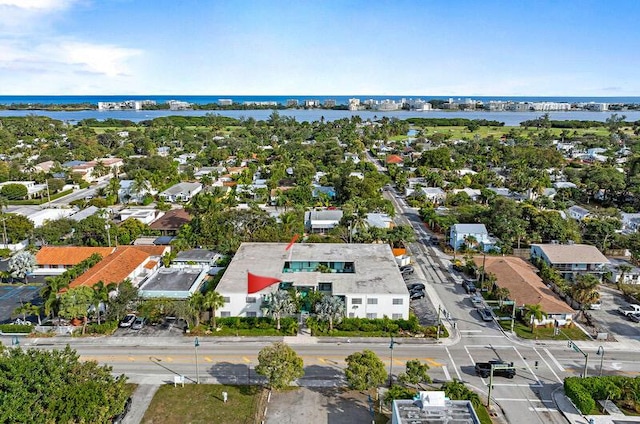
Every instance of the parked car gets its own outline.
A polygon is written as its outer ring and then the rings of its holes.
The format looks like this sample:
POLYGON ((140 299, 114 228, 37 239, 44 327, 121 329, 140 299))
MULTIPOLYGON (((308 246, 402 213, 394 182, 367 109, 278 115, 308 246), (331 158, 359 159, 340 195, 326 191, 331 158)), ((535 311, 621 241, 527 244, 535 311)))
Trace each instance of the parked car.
POLYGON ((480 308, 482 309, 478 309, 478 312, 483 321, 492 321, 493 319, 493 314, 490 308, 480 308))
POLYGON ((589 306, 590 311, 591 310, 600 310, 602 305, 600 301, 596 301, 598 302, 592 303, 589 306))
POLYGON ((627 316, 633 314, 640 313, 640 305, 634 304, 632 304, 625 307, 620 307, 618 310, 621 314, 627 316))
POLYGON ((407 289, 410 291, 420 290, 424 290, 425 289, 425 285, 421 283, 412 283, 407 285, 407 289))
POLYGON ((121 424, 123 421, 126 415, 129 411, 131 407, 132 400, 130 396, 126 401, 124 407, 123 411, 112 419, 112 424, 121 424))
POLYGON ((145 324, 146 320, 142 317, 136 317, 134 321, 131 325, 131 329, 135 330, 139 330, 143 328, 145 324))
POLYGON ((477 290, 475 285, 473 281, 464 279, 466 280, 463 280, 462 286, 468 294, 476 293, 477 290))
POLYGON ((423 290, 419 290, 421 291, 417 291, 411 292, 410 296, 410 300, 414 300, 421 299, 425 297, 425 291, 423 290))
POLYGON ((414 273, 414 268, 410 265, 406 265, 399 268, 399 269, 402 275, 409 275, 414 273))
POLYGON ((477 294, 474 294, 469 298, 471 302, 474 307, 481 307, 484 305, 484 301, 483 297, 477 294))
POLYGON ((633 313, 635 314, 630 314, 626 316, 632 321, 638 323, 640 323, 640 313, 633 313))
POLYGON ((123 328, 130 327, 134 322, 136 318, 136 315, 134 314, 127 314, 121 321, 119 325, 119 326, 123 328))

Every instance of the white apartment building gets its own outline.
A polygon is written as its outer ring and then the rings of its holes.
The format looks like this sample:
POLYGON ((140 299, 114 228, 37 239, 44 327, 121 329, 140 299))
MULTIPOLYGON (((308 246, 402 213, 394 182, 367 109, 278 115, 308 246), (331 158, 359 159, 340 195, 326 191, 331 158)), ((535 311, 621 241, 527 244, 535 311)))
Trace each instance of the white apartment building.
POLYGON ((373 319, 387 317, 394 319, 409 319, 409 293, 397 266, 390 246, 386 244, 364 244, 296 243, 287 251, 287 243, 243 243, 236 253, 216 289, 225 299, 225 305, 216 312, 221 316, 261 317, 265 312, 262 307, 265 297, 278 290, 293 288, 302 293, 317 291, 342 298, 345 302, 346 316, 373 319), (273 283, 253 293, 255 276, 273 278, 273 283), (322 265, 324 272, 317 270, 322 265))

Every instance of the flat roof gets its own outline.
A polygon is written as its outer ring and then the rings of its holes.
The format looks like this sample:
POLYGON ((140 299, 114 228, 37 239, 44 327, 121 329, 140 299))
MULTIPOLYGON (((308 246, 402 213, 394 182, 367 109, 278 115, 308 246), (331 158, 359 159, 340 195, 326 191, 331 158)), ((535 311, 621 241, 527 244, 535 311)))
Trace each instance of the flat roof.
POLYGON ((159 268, 157 272, 148 279, 146 281, 139 289, 143 291, 189 291, 200 275, 204 271, 200 269, 182 268, 183 269, 169 268, 159 268))
POLYGON ((193 249, 179 252, 174 261, 209 261, 214 259, 220 254, 214 251, 205 249, 193 249))
MULTIPOLYGON (((408 290, 397 265, 390 246, 386 244, 303 243, 295 243, 289 251, 285 250, 289 243, 242 243, 234 256, 217 287, 217 291, 224 293, 247 293, 248 283, 248 272, 262 276, 277 278, 284 282, 291 282, 295 285, 315 285, 319 282, 331 282, 333 295, 354 294, 389 294, 408 295, 408 290), (294 262, 304 261, 315 262, 353 262, 355 273, 283 272, 285 263, 290 259, 294 262)), ((263 294, 276 291, 279 285, 275 284, 263 290, 263 294)))

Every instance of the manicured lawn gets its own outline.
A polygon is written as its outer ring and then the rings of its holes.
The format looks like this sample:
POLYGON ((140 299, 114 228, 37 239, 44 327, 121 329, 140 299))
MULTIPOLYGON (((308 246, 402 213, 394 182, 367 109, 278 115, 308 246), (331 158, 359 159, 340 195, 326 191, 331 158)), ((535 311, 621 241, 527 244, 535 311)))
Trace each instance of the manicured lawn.
MULTIPOLYGON (((514 330, 518 337, 525 339, 555 340, 567 340, 567 337, 573 340, 591 340, 588 336, 578 328, 562 328, 560 333, 558 335, 554 335, 554 328, 545 328, 539 327, 532 333, 530 326, 524 324, 524 323, 516 321, 514 326, 514 330)), ((510 321, 500 321, 501 326, 506 330, 510 330, 511 326, 510 321)))
POLYGON ((240 424, 247 424, 256 422, 256 416, 260 411, 259 407, 262 401, 264 389, 258 386, 197 385, 192 384, 182 386, 164 385, 157 391, 143 418, 142 423, 154 424, 211 423, 240 424), (228 401, 224 404, 222 394, 223 390, 228 393, 228 401))

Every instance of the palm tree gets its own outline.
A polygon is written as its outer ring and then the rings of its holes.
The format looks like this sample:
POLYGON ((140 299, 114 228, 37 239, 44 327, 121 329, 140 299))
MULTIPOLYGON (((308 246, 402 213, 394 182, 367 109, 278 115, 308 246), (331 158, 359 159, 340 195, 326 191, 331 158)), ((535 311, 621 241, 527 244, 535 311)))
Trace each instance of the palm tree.
MULTIPOLYGON (((131 184, 130 188, 130 192, 136 195, 136 198, 138 198, 142 195, 150 191, 151 187, 150 181, 146 179, 142 173, 138 173, 131 184)), ((133 197, 135 196, 130 196, 133 197)))
POLYGON ((102 160, 98 160, 96 164, 93 169, 92 174, 93 175, 99 178, 109 173, 109 167, 105 166, 102 160))
POLYGON ((329 296, 325 295, 320 302, 316 303, 315 309, 318 319, 322 321, 328 321, 329 325, 329 331, 333 330, 334 321, 336 324, 341 321, 345 314, 345 306, 344 302, 340 297, 334 296, 329 296))
POLYGON ((502 287, 496 289, 494 293, 500 302, 501 306, 504 300, 508 299, 508 298, 510 294, 509 289, 502 287))
POLYGON ((581 305, 581 312, 583 315, 587 306, 598 301, 601 296, 597 290, 600 281, 594 275, 588 274, 583 274, 578 277, 571 290, 571 297, 581 305))
POLYGON ((265 306, 267 311, 267 315, 270 315, 276 319, 276 326, 277 330, 281 330, 280 320, 283 315, 292 314, 295 310, 295 305, 289 293, 285 290, 277 290, 277 291, 268 296, 265 302, 265 306))
POLYGON ((531 329, 533 333, 535 330, 535 321, 542 321, 547 315, 542 309, 541 304, 528 304, 524 306, 526 311, 525 316, 525 320, 529 320, 531 324, 531 329))
POLYGON ((114 282, 107 285, 105 285, 103 281, 100 281, 93 286, 94 293, 93 302, 92 301, 95 311, 97 317, 98 325, 102 324, 101 323, 100 304, 106 305, 106 303, 109 299, 109 295, 111 292, 116 290, 117 286, 114 282))
POLYGON ((468 249, 474 249, 477 247, 478 243, 478 241, 476 237, 472 235, 466 235, 464 238, 464 240, 465 244, 468 249))
POLYGON ((200 324, 200 317, 202 312, 204 308, 204 295, 199 291, 192 293, 188 300, 188 303, 190 311, 195 319, 195 327, 198 327, 200 324))
POLYGON ((624 283, 624 282, 626 274, 632 270, 634 268, 631 266, 626 264, 622 264, 618 266, 619 272, 620 270, 620 275, 617 281, 617 285, 619 289, 624 283))
POLYGON ((40 289, 40 295, 43 300, 42 308, 45 316, 50 316, 54 318, 58 316, 60 305, 59 294, 62 289, 68 287, 69 283, 63 278, 59 276, 54 277, 47 277, 46 282, 48 283, 40 289))
POLYGON ((38 325, 41 325, 41 319, 39 313, 40 309, 37 305, 33 305, 32 303, 28 302, 22 304, 13 311, 13 315, 16 316, 22 315, 23 321, 26 321, 26 316, 36 315, 38 320, 38 325))
POLYGON ((211 320, 213 328, 216 328, 216 311, 224 306, 225 302, 224 297, 219 293, 214 290, 208 290, 204 295, 203 304, 203 308, 211 310, 211 320))

